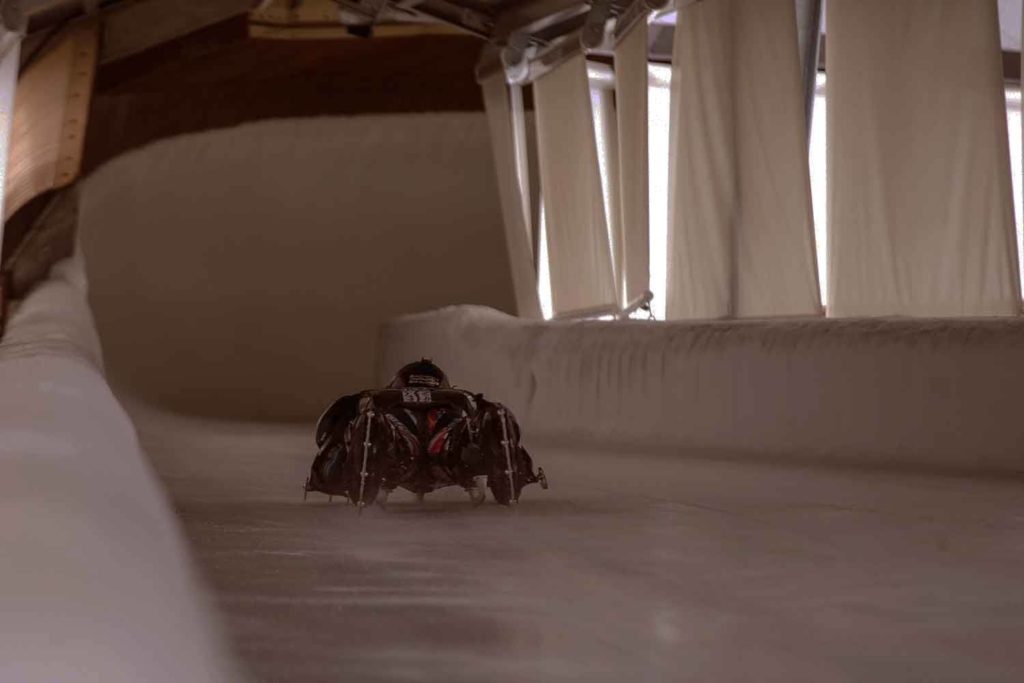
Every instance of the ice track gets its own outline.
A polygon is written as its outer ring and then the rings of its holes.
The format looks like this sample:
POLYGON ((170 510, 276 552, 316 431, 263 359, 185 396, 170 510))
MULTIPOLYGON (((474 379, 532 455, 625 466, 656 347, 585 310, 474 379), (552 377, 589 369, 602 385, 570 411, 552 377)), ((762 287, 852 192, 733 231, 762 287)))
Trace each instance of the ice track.
POLYGON ((489 504, 474 511, 461 491, 431 495, 422 509, 409 494, 396 493, 387 512, 371 509, 360 517, 348 503, 316 495, 303 504, 300 487, 311 458, 309 430, 286 426, 201 422, 129 406, 145 448, 170 491, 200 565, 215 593, 236 653, 256 681, 835 681, 1017 681, 1024 666, 1024 485, 1020 481, 831 469, 549 449, 533 446, 535 461, 549 473, 551 491, 528 486, 517 511, 489 504))

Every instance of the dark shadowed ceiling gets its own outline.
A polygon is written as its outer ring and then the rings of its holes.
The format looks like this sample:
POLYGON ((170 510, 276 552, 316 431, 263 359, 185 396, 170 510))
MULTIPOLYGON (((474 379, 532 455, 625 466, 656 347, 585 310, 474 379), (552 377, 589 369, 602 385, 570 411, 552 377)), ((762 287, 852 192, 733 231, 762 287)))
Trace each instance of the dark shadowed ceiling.
MULTIPOLYGON (((262 4, 259 0, 19 0, 4 0, 5 16, 18 6, 28 20, 29 46, 50 28, 83 13, 101 11, 106 15, 103 60, 108 61, 130 55, 248 11, 262 4)), ((389 3, 384 0, 337 0, 340 7, 373 9, 388 5, 433 16, 442 20, 459 23, 487 37, 503 40, 517 30, 548 38, 579 28, 584 16, 593 3, 580 0, 399 0, 389 3)), ((1020 51, 1022 0, 998 0, 1003 49, 1012 52, 1020 51)), ((676 13, 666 11, 656 22, 651 34, 652 57, 665 60, 669 54, 676 13)), ((817 0, 794 0, 801 14, 817 0)), ((619 9, 628 4, 628 0, 610 0, 619 9)), ((687 3, 701 0, 680 0, 687 3)), ((827 0, 825 26, 827 31, 827 0)))

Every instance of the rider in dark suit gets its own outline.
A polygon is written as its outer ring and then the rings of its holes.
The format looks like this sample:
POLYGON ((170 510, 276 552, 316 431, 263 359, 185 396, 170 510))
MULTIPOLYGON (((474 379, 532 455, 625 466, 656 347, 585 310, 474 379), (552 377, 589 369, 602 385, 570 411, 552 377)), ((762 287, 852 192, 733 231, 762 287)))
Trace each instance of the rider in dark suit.
POLYGON ((483 479, 498 502, 509 504, 516 501, 523 486, 537 481, 547 488, 542 469, 534 475, 531 457, 519 444, 519 427, 506 407, 485 400, 482 395, 452 388, 443 370, 425 359, 403 366, 385 389, 344 396, 335 401, 319 420, 316 433, 318 452, 303 490, 346 496, 361 506, 375 499, 383 504, 394 487, 403 487, 422 497, 427 492, 449 485, 463 486, 476 506, 484 501, 483 479))

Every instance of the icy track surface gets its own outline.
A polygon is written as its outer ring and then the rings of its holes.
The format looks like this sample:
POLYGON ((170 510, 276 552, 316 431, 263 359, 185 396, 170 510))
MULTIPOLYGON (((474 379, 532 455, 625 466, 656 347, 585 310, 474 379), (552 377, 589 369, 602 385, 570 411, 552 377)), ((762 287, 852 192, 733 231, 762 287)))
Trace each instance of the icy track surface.
POLYGON ((172 493, 201 566, 213 585, 237 654, 257 681, 813 681, 1018 681, 1024 665, 1024 485, 1020 481, 887 473, 534 448, 534 458, 549 473, 551 491, 530 486, 514 512, 492 504, 473 510, 460 490, 432 495, 422 509, 408 495, 396 495, 388 511, 370 509, 360 518, 349 504, 314 494, 304 504, 300 490, 311 456, 308 429, 201 422, 156 413, 131 407, 144 445, 172 493))

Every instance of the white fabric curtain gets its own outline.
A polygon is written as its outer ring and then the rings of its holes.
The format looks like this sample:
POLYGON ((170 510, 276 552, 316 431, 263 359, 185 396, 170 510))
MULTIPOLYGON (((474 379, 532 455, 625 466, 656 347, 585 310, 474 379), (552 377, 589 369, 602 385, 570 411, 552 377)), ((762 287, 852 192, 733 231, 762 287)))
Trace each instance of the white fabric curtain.
POLYGON ((949 0, 829 0, 828 23, 829 313, 835 316, 911 315, 928 316, 957 316, 1018 314, 1020 298, 998 19, 996 2, 949 0))
POLYGON ((667 315, 669 319, 815 315, 821 313, 814 247, 802 78, 799 60, 795 10, 793 0, 706 0, 680 4, 673 52, 670 190, 667 287, 667 315))
POLYGON ((517 170, 516 145, 508 87, 501 71, 484 79, 481 83, 487 115, 505 229, 506 240, 519 316, 530 318, 542 318, 541 314, 529 225, 528 202, 523 198, 529 189, 520 187, 520 175, 517 170))
MULTIPOLYGON (((10 137, 15 93, 18 77, 21 37, 15 34, 0 28, 0 217, 5 216, 4 203, 10 137)), ((0 218, 0 244, 2 244, 4 229, 3 225, 4 221, 0 218)))
MULTIPOLYGON (((616 304, 621 310, 623 306, 623 240, 621 214, 620 171, 618 134, 619 128, 616 106, 616 94, 612 83, 607 87, 592 88, 592 103, 594 115, 595 136, 607 228, 612 260, 613 280, 615 286, 616 304)), ((614 75, 610 79, 614 84, 614 75)))
POLYGON ((617 301, 603 196, 598 164, 590 90, 585 57, 581 54, 571 58, 535 82, 533 88, 535 102, 541 189, 545 212, 553 307, 554 315, 564 315, 615 310, 617 301))
POLYGON ((650 270, 649 257, 649 194, 648 141, 648 33, 646 21, 640 20, 616 45, 614 53, 618 131, 618 198, 619 218, 616 262, 625 305, 629 305, 644 295, 649 289, 650 270))

